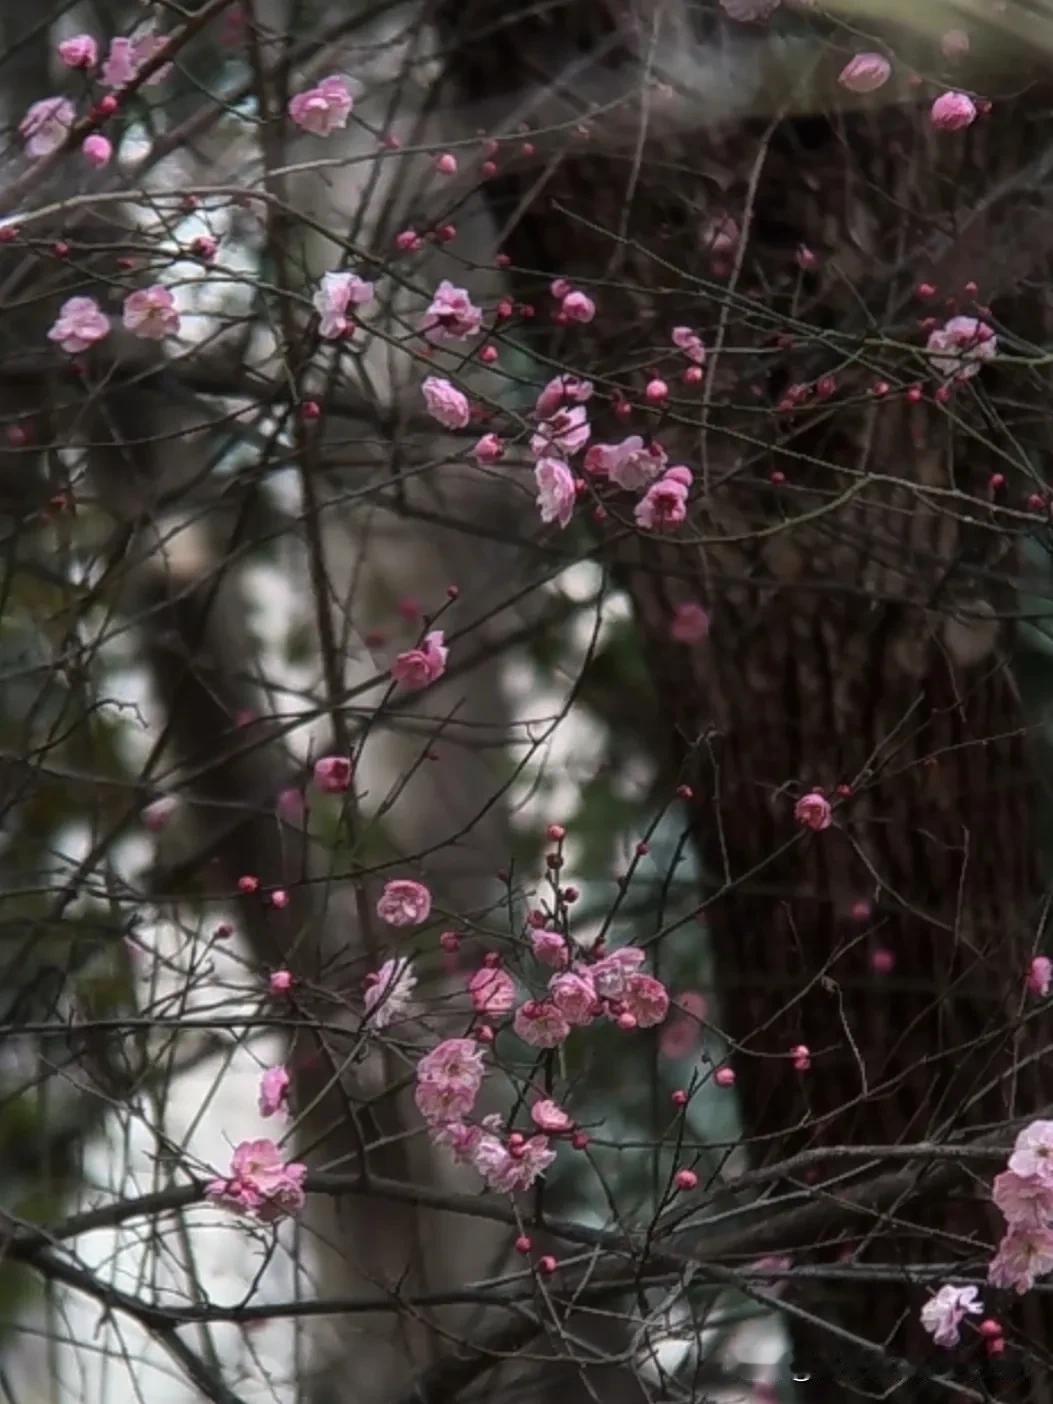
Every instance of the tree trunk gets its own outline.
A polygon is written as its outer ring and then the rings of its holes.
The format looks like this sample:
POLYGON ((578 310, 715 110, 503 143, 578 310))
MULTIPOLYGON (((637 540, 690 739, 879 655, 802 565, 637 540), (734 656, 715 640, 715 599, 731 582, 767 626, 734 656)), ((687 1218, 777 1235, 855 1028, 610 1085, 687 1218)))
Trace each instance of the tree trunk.
MULTIPOLYGON (((1024 131, 1041 108, 1037 95, 1002 105, 968 138, 935 133, 905 88, 886 106, 838 115, 821 35, 786 17, 781 40, 701 14, 697 22, 649 0, 577 0, 516 14, 482 0, 446 8, 452 75, 461 92, 493 100, 492 133, 537 127, 535 162, 510 142, 489 190, 522 295, 546 317, 553 275, 587 289, 599 309, 591 325, 553 330, 544 340, 554 368, 594 379, 593 442, 651 435, 695 473, 695 507, 673 543, 632 532, 632 499, 605 495, 604 533, 630 594, 670 729, 672 761, 692 788, 691 823, 710 878, 703 901, 752 1161, 758 1165, 806 1148, 962 1140, 1041 1113, 1053 1088, 1037 1057, 1046 1045, 1023 993, 1043 923, 1025 713, 1012 668, 1020 511, 1036 477, 1004 432, 1025 397, 1044 393, 1026 370, 996 369, 958 386, 948 406, 934 402, 932 370, 903 344, 920 341, 909 303, 911 286, 939 263, 946 293, 985 276, 976 235, 1008 242, 1020 225, 1024 131), (679 323, 699 328, 710 348, 704 388, 684 389, 669 333, 679 323), (835 807, 832 828, 814 833, 794 824, 795 800, 819 786, 835 807), (700 602, 712 622, 706 642, 684 646, 670 634, 675 608, 700 602), (674 389, 666 407, 651 410, 640 393, 655 366, 674 389), (741 226, 741 241, 713 245, 726 213, 741 226), (818 271, 802 271, 794 255, 801 243, 816 253, 818 271), (795 1072, 789 1049, 810 1048, 811 1070, 795 1072), (913 380, 928 378, 922 404, 905 396, 913 380), (619 397, 633 405, 630 416, 610 412, 619 397)), ((939 1371, 948 1365, 917 1324, 928 1290, 908 1269, 948 1260, 981 1277, 1000 1227, 982 1183, 930 1200, 920 1171, 917 1194, 881 1223, 861 1218, 857 1235, 817 1244, 809 1259, 859 1263, 859 1285, 789 1293, 816 1320, 791 1322, 807 1399, 829 1401, 832 1386, 883 1389, 903 1376, 894 1356, 939 1371), (887 1370, 827 1335, 823 1320, 889 1348, 887 1370), (901 1264, 904 1277, 891 1288, 866 1279, 867 1263, 901 1264)), ((987 1287, 984 1300, 1021 1333, 998 1379, 1000 1400, 1051 1398, 1046 1297, 1015 1306, 987 1287)), ((1045 252, 1032 253, 994 303, 994 324, 1043 337, 1045 308, 1018 284, 1047 273, 1045 252)), ((946 1386, 920 1377, 906 1387, 912 1400, 947 1398, 946 1386)), ((812 1179, 813 1190, 845 1168, 833 1153, 812 1179)), ((956 1360, 983 1360, 974 1334, 956 1360)))

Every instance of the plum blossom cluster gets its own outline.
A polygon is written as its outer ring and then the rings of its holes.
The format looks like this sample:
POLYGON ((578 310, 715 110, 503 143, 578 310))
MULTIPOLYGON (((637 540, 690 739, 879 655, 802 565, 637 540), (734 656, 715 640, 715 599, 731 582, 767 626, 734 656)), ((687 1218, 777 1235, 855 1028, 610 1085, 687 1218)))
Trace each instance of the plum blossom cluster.
POLYGON ((670 1006, 669 994, 662 982, 642 971, 647 956, 638 947, 626 946, 588 961, 569 962, 569 953, 559 933, 533 932, 534 952, 544 964, 567 963, 549 979, 545 998, 526 1000, 515 1012, 512 1025, 519 1037, 535 1048, 555 1048, 565 1041, 573 1028, 586 1027, 604 1016, 626 1031, 657 1026, 665 1020, 670 1006))
POLYGON ((308 1166, 298 1162, 285 1162, 279 1147, 269 1139, 240 1142, 233 1154, 229 1176, 214 1179, 206 1187, 205 1196, 221 1207, 264 1223, 273 1223, 300 1210, 305 1202, 304 1184, 308 1166))
MULTIPOLYGON (((59 309, 59 314, 46 335, 69 355, 80 355, 110 335, 111 321, 93 297, 78 296, 66 300, 59 309)), ((159 341, 180 331, 180 318, 172 292, 159 283, 128 294, 123 303, 122 319, 125 329, 140 339, 159 341)))
MULTIPOLYGON (((503 1133, 500 1116, 488 1115, 477 1124, 468 1122, 481 1089, 485 1070, 482 1050, 473 1039, 447 1039, 420 1060, 416 1072, 415 1102, 428 1124, 433 1142, 450 1150, 456 1161, 473 1165, 490 1189, 509 1194, 528 1189, 556 1158, 546 1134, 503 1133)), ((551 1108, 542 1108, 541 1121, 554 1125, 551 1108)))
POLYGON ((1019 1133, 1006 1169, 995 1178, 992 1189, 993 1201, 1005 1218, 1006 1227, 988 1271, 988 1279, 995 1286, 1012 1289, 1021 1296, 1032 1288, 1036 1280, 1053 1270, 1053 1120, 1035 1120, 1019 1133))

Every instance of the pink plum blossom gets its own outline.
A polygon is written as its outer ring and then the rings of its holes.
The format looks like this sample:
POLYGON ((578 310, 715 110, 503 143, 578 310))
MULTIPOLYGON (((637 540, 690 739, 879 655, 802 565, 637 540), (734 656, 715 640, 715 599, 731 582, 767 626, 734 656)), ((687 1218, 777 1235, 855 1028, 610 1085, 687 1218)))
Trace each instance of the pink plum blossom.
POLYGON ((930 122, 935 129, 943 131, 958 131, 971 125, 978 115, 976 105, 967 94, 957 91, 948 91, 939 96, 933 103, 930 112, 930 122))
POLYGON ((100 133, 96 132, 88 135, 82 144, 81 151, 86 162, 94 169, 101 169, 106 167, 112 159, 113 151, 112 141, 100 133))
POLYGON ((858 94, 864 94, 876 91, 887 83, 891 75, 891 64, 883 55, 872 52, 864 52, 856 55, 848 62, 839 74, 838 82, 849 91, 858 94))
POLYGON ((992 1199, 1005 1218, 1010 1228, 1042 1228, 1053 1222, 1053 1184, 1034 1175, 1021 1176, 1009 1169, 995 1177, 992 1187, 992 1199))
POLYGON ((684 352, 685 357, 700 366, 704 365, 706 357, 706 349, 699 335, 692 329, 686 326, 676 326, 672 332, 672 340, 674 345, 684 352))
POLYGON ((367 985, 364 996, 364 1006, 373 1029, 382 1029, 406 1015, 417 980, 409 958, 391 958, 383 963, 367 985))
POLYGON ((549 999, 570 1026, 585 1026, 592 1022, 595 1016, 598 999, 596 988, 590 972, 583 967, 575 971, 568 971, 555 974, 549 982, 549 999))
POLYGON ((934 368, 941 375, 964 381, 976 375, 984 363, 993 359, 997 353, 997 338, 992 328, 986 323, 976 318, 965 316, 956 316, 949 319, 943 326, 932 331, 926 344, 934 368))
POLYGON ((101 310, 95 299, 88 297, 73 297, 62 304, 58 318, 48 332, 48 338, 58 343, 64 351, 70 354, 77 354, 85 351, 108 335, 110 331, 110 320, 101 310))
POLYGON ((688 486, 674 469, 669 471, 659 480, 651 485, 634 509, 634 520, 641 529, 658 531, 669 530, 686 521, 687 511, 688 486))
POLYGON ((471 416, 468 398, 447 379, 430 375, 422 382, 422 392, 424 396, 428 413, 439 423, 449 429, 460 429, 467 426, 471 416))
POLYGON ((530 938, 534 955, 541 963, 553 968, 561 969, 569 962, 569 954, 565 938, 560 933, 549 930, 535 930, 530 933, 530 938))
POLYGON ((316 761, 313 768, 313 783, 321 793, 336 794, 347 792, 351 785, 354 772, 354 765, 351 757, 340 755, 325 755, 316 761))
POLYGON ((387 924, 399 928, 422 924, 427 921, 431 911, 432 899, 429 889, 423 884, 411 879, 394 879, 386 883, 377 905, 378 916, 387 924))
POLYGON ((67 98, 53 97, 34 102, 27 110, 19 125, 19 132, 25 143, 26 154, 33 159, 45 157, 62 146, 75 120, 75 108, 67 98))
POLYGON ((510 1194, 528 1190, 555 1159, 555 1152, 550 1148, 547 1136, 539 1135, 517 1141, 514 1146, 501 1140, 493 1128, 479 1132, 470 1149, 468 1157, 489 1188, 497 1192, 510 1194))
POLYGON ((514 979, 503 969, 483 966, 472 975, 468 983, 468 989, 475 1012, 490 1017, 499 1017, 511 1011, 515 1004, 516 988, 514 979))
POLYGON ((142 339, 160 340, 169 335, 177 334, 180 327, 180 317, 175 305, 175 299, 170 290, 158 283, 147 288, 134 291, 125 298, 123 306, 123 323, 126 329, 142 339))
POLYGON ((710 624, 708 613, 701 605, 693 602, 687 602, 677 606, 670 628, 671 637, 678 643, 691 644, 703 641, 708 637, 710 624))
POLYGON ((265 1119, 281 1111, 288 1111, 288 1101, 291 1085, 291 1076, 284 1066, 278 1065, 266 1069, 260 1079, 258 1099, 260 1113, 265 1119))
POLYGON ((206 1196, 214 1202, 235 1212, 248 1214, 263 1222, 271 1223, 302 1208, 305 1201, 303 1186, 307 1173, 306 1165, 296 1162, 284 1163, 280 1148, 270 1139, 241 1142, 235 1150, 232 1159, 230 1177, 214 1179, 206 1188, 206 1196))
POLYGON ((616 444, 593 444, 587 452, 584 461, 586 470, 597 476, 606 477, 626 491, 637 491, 645 487, 665 471, 668 459, 664 450, 656 443, 646 444, 641 436, 633 435, 616 444))
POLYGON ((583 448, 591 433, 585 406, 580 404, 568 409, 559 409, 551 417, 540 424, 531 439, 530 450, 535 459, 550 456, 569 456, 583 448))
POLYGON ((90 34, 82 33, 60 42, 57 49, 60 59, 64 66, 71 69, 89 71, 97 65, 99 56, 97 42, 90 34))
POLYGON ((637 973, 646 960, 645 953, 637 947, 627 946, 615 950, 592 965, 589 972, 598 996, 607 999, 621 999, 625 994, 629 980, 637 973))
POLYGON ((558 1103, 551 1099, 541 1099, 531 1107, 531 1117, 538 1129, 549 1135, 563 1134, 573 1129, 574 1120, 558 1103))
POLYGON ((957 1345, 960 1339, 959 1326, 968 1314, 980 1315, 983 1311, 983 1303, 977 1300, 977 1289, 974 1285, 958 1288, 947 1283, 921 1309, 920 1316, 922 1327, 933 1337, 936 1344, 948 1348, 957 1345))
POLYGON ((561 528, 566 528, 572 518, 576 495, 574 477, 568 465, 560 459, 546 457, 540 459, 535 466, 534 475, 538 491, 537 502, 542 523, 557 521, 561 528))
POLYGON ((596 309, 594 301, 583 292, 579 290, 573 290, 565 295, 561 302, 561 313, 568 322, 583 324, 591 322, 595 315, 596 309))
MULTIPOLYGON (((134 40, 123 37, 114 38, 110 43, 109 50, 100 75, 101 85, 114 89, 123 88, 136 79, 140 70, 168 41, 163 36, 147 33, 134 40)), ((147 85, 154 86, 164 81, 172 71, 172 64, 164 64, 146 80, 147 85)))
POLYGON ((441 629, 428 632, 418 647, 398 654, 391 668, 391 675, 397 685, 405 691, 418 691, 432 684, 442 677, 446 669, 449 649, 444 645, 444 633, 441 629))
POLYGON ((445 344, 461 341, 477 334, 480 330, 482 319, 482 310, 473 304, 467 291, 454 285, 447 280, 443 280, 439 285, 426 312, 423 325, 424 334, 430 342, 445 344))
POLYGON ((286 969, 280 969, 271 973, 269 980, 269 990, 272 995, 278 996, 290 993, 294 984, 294 978, 291 972, 286 969))
POLYGON ((809 792, 800 798, 795 805, 794 816, 798 824, 818 832, 829 828, 832 823, 832 811, 829 803, 824 796, 816 792, 809 792))
POLYGON ((1048 957, 1035 956, 1030 964, 1027 985, 1029 992, 1039 997, 1048 996, 1053 978, 1053 962, 1048 957))
POLYGON ((342 338, 352 330, 354 324, 350 309, 368 304, 374 299, 375 285, 350 272, 331 271, 324 274, 321 283, 312 300, 314 306, 320 317, 319 334, 323 339, 334 340, 342 338))
POLYGON ((491 465, 497 462, 504 456, 505 448, 504 441, 497 434, 490 432, 480 437, 471 450, 472 455, 480 465, 491 465))
POLYGON ((422 1058, 417 1065, 415 1098, 419 1109, 429 1122, 460 1122, 471 1113, 483 1081, 484 1071, 483 1055, 480 1046, 473 1039, 447 1039, 422 1058))
POLYGON ((1053 1271, 1053 1230, 1046 1228, 1014 1228, 1003 1237, 988 1269, 988 1280, 993 1286, 1012 1289, 1021 1296, 1033 1287, 1036 1279, 1053 1271))
POLYGON ((622 1001, 626 1009, 635 1019, 639 1027, 644 1028, 656 1026, 664 1021, 668 1013, 670 1000, 666 988, 658 979, 642 974, 633 974, 627 981, 622 1001))
POLYGON ((288 113, 293 122, 304 131, 316 136, 327 137, 337 130, 344 129, 353 108, 353 99, 346 79, 340 75, 330 75, 311 88, 293 96, 288 105, 288 113))
POLYGON ((1019 1133, 1008 1161, 1008 1170, 1021 1177, 1036 1177, 1053 1188, 1053 1120, 1039 1120, 1032 1122, 1019 1133))
POLYGON ((516 1010, 513 1023, 514 1031, 526 1043, 535 1048, 553 1048, 559 1045, 570 1035, 570 1025, 559 1009, 553 1003, 529 1001, 516 1010))
POLYGON ((568 401, 575 404, 583 404, 591 398, 594 387, 591 381, 579 379, 570 375, 558 375, 548 382, 539 395, 535 407, 538 419, 548 419, 568 401))

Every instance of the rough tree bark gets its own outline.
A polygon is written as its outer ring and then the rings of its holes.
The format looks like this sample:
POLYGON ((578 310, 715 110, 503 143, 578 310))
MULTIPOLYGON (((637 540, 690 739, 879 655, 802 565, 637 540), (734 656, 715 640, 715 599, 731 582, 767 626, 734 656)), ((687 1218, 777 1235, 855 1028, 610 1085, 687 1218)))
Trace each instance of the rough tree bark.
MULTIPOLYGON (((1028 496, 1027 456, 1047 446, 1032 433, 1010 463, 997 396, 1041 397, 1040 381, 1021 370, 986 374, 955 397, 952 409, 906 403, 903 390, 927 370, 902 344, 918 338, 910 286, 936 268, 948 293, 975 276, 998 324, 1040 343, 1048 325, 1046 298, 1031 291, 1049 269, 1031 202, 1027 137, 1049 94, 1037 90, 1001 105, 969 138, 940 143, 907 87, 865 112, 837 112, 836 64, 797 19, 784 19, 781 39, 725 24, 714 6, 684 10, 643 0, 570 0, 541 8, 460 2, 439 6, 450 43, 450 79, 474 99, 489 99, 493 134, 537 126, 535 161, 510 142, 488 189, 522 295, 545 305, 551 275, 579 281, 598 301, 595 322, 544 337, 553 365, 594 378, 593 441, 654 432, 673 461, 693 466, 701 503, 674 544, 633 537, 627 496, 603 525, 630 593, 670 730, 672 762, 693 786, 692 824, 711 879, 703 906, 718 970, 722 1022, 735 1050, 745 1127, 755 1163, 806 1147, 955 1138, 1043 1112, 1053 1087, 1037 1058, 1047 1045, 1021 993, 1043 920, 1025 713, 1012 671, 1015 545, 1022 523, 984 504, 991 473, 1007 474, 1006 503, 1028 496), (711 348, 704 391, 682 392, 668 348, 674 324, 699 326, 711 348), (818 835, 794 828, 794 799, 816 785, 835 800, 835 827, 818 835), (698 600, 712 616, 708 641, 686 648, 669 634, 676 604, 698 600), (790 416, 771 413, 788 388, 832 374, 838 388, 790 416), (664 359, 674 394, 665 412, 648 412, 640 395, 648 367, 664 359), (742 244, 722 254, 706 244, 706 222, 727 212, 742 224, 742 244), (978 251, 1001 239, 1015 256, 1001 288, 978 251), (618 387, 635 403, 628 423, 597 407, 618 387), (798 1079, 788 1053, 799 1042, 812 1048, 813 1071, 798 1079), (822 268, 802 276, 793 259, 798 243, 815 250, 822 268), (893 953, 893 974, 874 973, 875 949, 893 953), (884 400, 869 393, 880 377, 900 392, 884 400)), ((997 1232, 982 1185, 927 1199, 924 1172, 896 1217, 816 1246, 813 1256, 901 1264, 966 1256, 981 1272, 997 1232)), ((795 1293, 796 1303, 917 1364, 936 1360, 916 1320, 926 1291, 905 1283, 795 1293)), ((999 1383, 1000 1400, 1050 1399, 1049 1311, 1033 1296, 1023 1308, 999 1301, 1025 1342, 999 1383)), ((796 1322, 795 1352, 815 1404, 842 1386, 884 1389, 900 1377, 834 1351, 823 1330, 796 1322)), ((919 1378, 902 1386, 912 1400, 947 1398, 946 1389, 919 1378)), ((992 68, 959 81, 994 86, 1010 70, 992 68)), ((914 56, 910 33, 899 31, 892 50, 914 56)))

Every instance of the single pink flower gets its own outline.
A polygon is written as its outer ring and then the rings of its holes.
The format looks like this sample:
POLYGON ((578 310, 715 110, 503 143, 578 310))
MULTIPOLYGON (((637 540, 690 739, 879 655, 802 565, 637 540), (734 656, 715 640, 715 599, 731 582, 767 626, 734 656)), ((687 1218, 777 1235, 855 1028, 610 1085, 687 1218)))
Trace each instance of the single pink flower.
POLYGON ((1053 1120, 1038 1119, 1032 1122, 1019 1133, 1008 1161, 1008 1169, 1020 1177, 1036 1177, 1053 1187, 1053 1120))
POLYGON ((580 404, 568 409, 557 410, 551 417, 540 424, 531 439, 530 447, 531 455, 538 459, 550 456, 568 457, 583 448, 589 438, 591 431, 585 406, 580 404))
POLYGON ((291 1078, 285 1066, 278 1065, 265 1070, 261 1077, 258 1098, 260 1115, 267 1118, 281 1111, 288 1111, 288 1102, 291 1085, 291 1078))
POLYGON ((669 1010, 669 995, 665 987, 658 979, 642 974, 633 974, 627 981, 622 1001, 626 1009, 636 1020, 638 1026, 642 1028, 657 1026, 665 1020, 669 1010))
POLYGON ((1039 997, 1048 996, 1053 978, 1053 961, 1043 956, 1036 956, 1031 962, 1028 975, 1027 986, 1029 992, 1039 997))
POLYGON ((179 800, 172 796, 162 796, 145 806, 140 815, 143 823, 150 832, 157 833, 161 832, 167 827, 179 808, 179 800))
POLYGON ((565 295, 561 302, 561 312, 566 321, 575 323, 584 324, 591 322, 595 315, 596 309, 594 301, 583 292, 579 290, 573 290, 565 295))
POLYGON ((497 462, 504 456, 505 448, 504 441, 496 434, 491 432, 481 436, 471 451, 477 462, 481 465, 491 465, 497 462))
POLYGON ((444 631, 435 629, 426 635, 419 647, 398 654, 391 668, 391 676, 402 689, 408 691, 418 691, 437 681, 445 673, 449 651, 444 642, 444 631))
POLYGON ((569 954, 565 938, 560 933, 550 930, 534 930, 529 934, 534 955, 542 963, 553 968, 560 969, 566 966, 569 960, 569 954))
POLYGON ((294 978, 291 972, 285 969, 273 971, 269 978, 269 990, 272 995, 278 996, 288 994, 292 990, 294 983, 294 978))
POLYGON ((355 326, 351 309, 368 304, 374 299, 375 285, 349 272, 330 271, 323 275, 321 283, 312 300, 313 306, 319 314, 319 335, 325 340, 336 340, 345 336, 355 326))
POLYGON ((630 978, 634 976, 646 960, 645 953, 637 947, 625 946, 614 951, 593 964, 588 970, 599 998, 621 999, 625 994, 630 978))
POLYGON ((482 319, 482 310, 472 302, 467 290, 455 286, 447 280, 443 280, 439 285, 425 314, 422 331, 428 340, 437 344, 449 344, 467 339, 480 331, 482 319))
POLYGON ((407 958, 391 958, 383 963, 367 985, 364 996, 364 1006, 373 1029, 382 1029, 406 1015, 410 1005, 413 991, 417 983, 417 978, 412 968, 412 962, 407 958))
POLYGON ((637 491, 645 487, 666 470, 668 456, 660 445, 654 442, 647 445, 639 435, 633 435, 616 444, 593 444, 585 455, 584 464, 587 471, 599 477, 606 477, 626 491, 637 491))
POLYGON ((704 365, 706 357, 706 349, 699 335, 688 326, 676 326, 672 332, 672 340, 674 345, 684 352, 685 357, 700 366, 704 365))
POLYGON ((354 764, 350 757, 339 755, 325 755, 316 761, 313 768, 313 781, 316 788, 323 793, 336 794, 347 792, 351 785, 354 773, 354 764))
POLYGON ((838 82, 844 87, 855 94, 864 94, 876 91, 887 83, 891 75, 891 64, 883 55, 872 52, 864 52, 854 56, 844 67, 838 77, 838 82))
POLYGON ((60 59, 64 66, 70 69, 89 71, 98 64, 98 46, 96 41, 91 35, 82 33, 60 42, 57 49, 60 59))
POLYGON ((809 792, 800 798, 795 805, 794 816, 798 824, 818 832, 829 828, 832 823, 832 811, 829 802, 819 792, 809 792))
POLYGON ((19 125, 19 132, 25 143, 26 154, 33 159, 45 157, 63 145, 75 120, 75 108, 69 100, 59 97, 52 97, 35 102, 27 110, 19 125))
POLYGON ((110 140, 100 133, 96 132, 88 135, 82 144, 81 151, 86 162, 94 169, 103 169, 110 163, 113 153, 113 146, 110 140))
POLYGON ((978 115, 976 105, 967 94, 957 91, 949 91, 944 93, 933 102, 930 112, 930 122, 935 129, 943 131, 958 131, 971 125, 978 115))
POLYGON ((1035 1175, 1022 1176, 1009 1169, 995 1177, 992 1187, 992 1199, 1002 1213, 1011 1229, 1022 1228, 1042 1228, 1053 1221, 1053 1184, 1035 1175))
POLYGON ((284 1163, 279 1147, 271 1140, 262 1139, 240 1143, 233 1154, 229 1178, 213 1180, 206 1188, 206 1196, 214 1202, 235 1212, 248 1213, 263 1222, 271 1223, 302 1208, 305 1201, 303 1186, 307 1173, 306 1165, 296 1162, 284 1163))
POLYGON ((439 423, 449 429, 460 429, 467 426, 471 418, 469 402, 466 396, 447 379, 430 376, 423 381, 422 389, 428 413, 439 423))
POLYGON ((960 1288, 948 1284, 942 1287, 921 1309, 920 1317, 923 1328, 932 1335, 936 1344, 948 1348, 957 1345, 960 1339, 959 1327, 967 1314, 983 1314, 983 1304, 977 1300, 977 1289, 974 1285, 960 1288))
POLYGON ((677 606, 670 628, 671 637, 679 643, 692 644, 703 641, 709 636, 709 616, 702 606, 691 601, 677 606))
POLYGON ((473 1039, 447 1039, 422 1058, 417 1065, 415 1099, 422 1114, 431 1122, 449 1122, 462 1121, 471 1113, 483 1081, 484 1065, 481 1048, 473 1039))
POLYGON ((575 971, 564 971, 553 976, 549 983, 549 999, 570 1026, 586 1026, 594 1020, 598 997, 594 982, 589 971, 583 967, 575 971))
POLYGON ((429 1134, 432 1144, 443 1147, 451 1151, 456 1163, 469 1163, 481 1138, 485 1133, 479 1127, 459 1121, 433 1121, 429 1128, 429 1134))
POLYGON ((332 75, 322 80, 313 87, 293 96, 288 105, 288 113, 293 122, 304 131, 316 136, 327 137, 334 131, 345 128, 353 107, 353 99, 346 79, 339 75, 332 75))
POLYGON ((569 525, 573 512, 576 496, 574 477, 568 465, 559 459, 546 457, 539 460, 535 466, 534 475, 538 491, 537 502, 542 523, 557 521, 561 529, 569 525))
POLYGON ((941 375, 964 381, 976 375, 984 364, 997 355, 997 338, 990 325, 974 317, 956 316, 949 319, 942 328, 933 330, 928 339, 926 348, 930 355, 935 370, 941 375))
POLYGON ((811 1066, 811 1053, 809 1047, 803 1044, 799 1044, 791 1047, 790 1052, 795 1070, 802 1072, 810 1070, 811 1066))
MULTIPOLYGON (((164 37, 147 33, 134 40, 123 37, 114 38, 111 42, 100 76, 100 84, 111 89, 119 89, 125 87, 137 77, 140 69, 167 41, 164 37)), ((171 74, 172 64, 164 64, 146 80, 147 85, 153 86, 162 82, 171 74)))
POLYGON ((516 1010, 513 1023, 514 1031, 521 1039, 532 1047, 551 1048, 558 1046, 570 1035, 570 1025, 564 1016, 554 1004, 529 1001, 516 1010))
POLYGON ((173 293, 162 285, 158 284, 145 289, 134 291, 126 297, 123 306, 123 323, 125 328, 141 339, 160 340, 169 335, 177 334, 180 327, 180 317, 176 308, 173 293))
POLYGON ((74 297, 62 304, 58 318, 48 332, 48 339, 57 342, 67 354, 77 354, 85 351, 108 335, 110 331, 110 320, 101 310, 95 299, 88 297, 74 297))
POLYGON ((575 404, 583 404, 591 398, 594 387, 591 381, 579 379, 570 375, 558 375, 548 382, 539 395, 534 409, 539 419, 548 419, 568 401, 575 404))
POLYGON ((531 1107, 531 1117, 538 1129, 549 1135, 565 1134, 574 1128, 574 1119, 552 1099, 541 1099, 531 1107))
POLYGON ((528 1191, 556 1158, 546 1136, 539 1135, 517 1144, 515 1148, 502 1146, 495 1136, 484 1136, 472 1157, 473 1161, 489 1188, 501 1193, 511 1194, 528 1191))
POLYGON ((1036 1279, 1053 1271, 1053 1231, 1048 1228, 1021 1229, 1012 1229, 1003 1237, 988 1268, 988 1280, 993 1286, 1012 1289, 1020 1296, 1033 1288, 1036 1279))
POLYGON ((397 879, 386 882, 377 906, 377 913, 384 922, 395 927, 404 927, 422 924, 427 921, 431 911, 432 901, 431 893, 425 885, 410 879, 397 879))
POLYGON ((688 486, 676 474, 675 468, 649 487, 634 509, 634 520, 641 529, 657 531, 671 530, 686 520, 687 510, 688 486))
POLYGON ((516 995, 515 980, 503 969, 484 966, 474 972, 467 985, 475 1011, 488 1017, 498 1017, 508 1013, 514 1007, 516 995))

